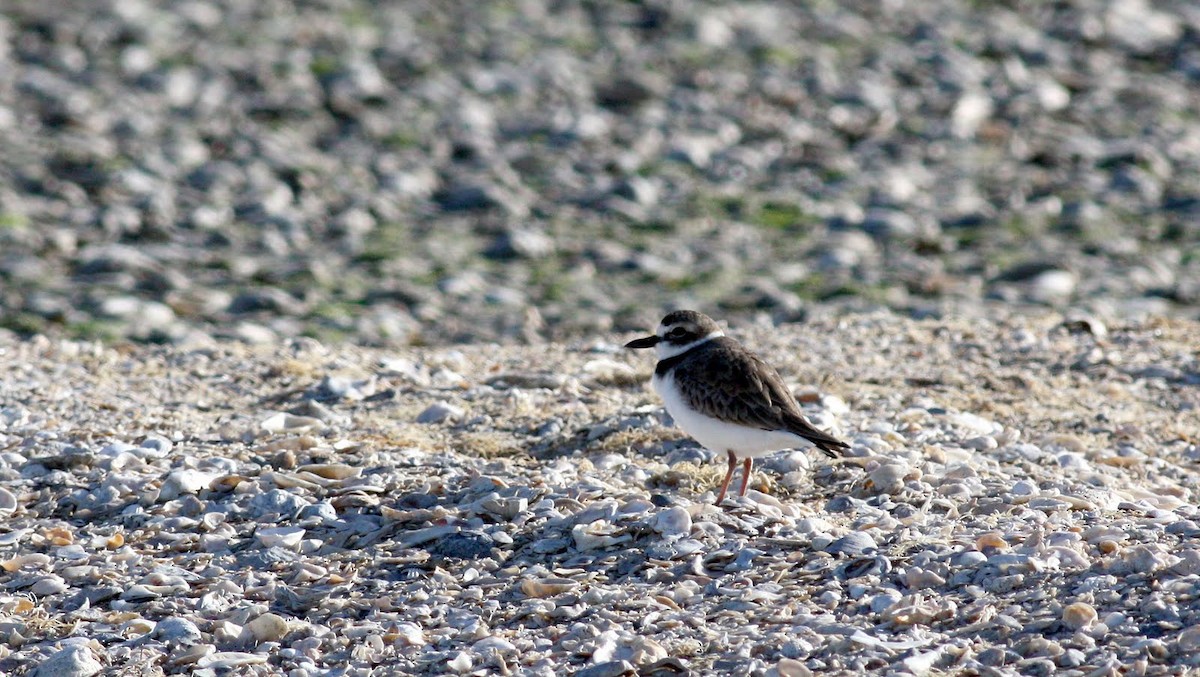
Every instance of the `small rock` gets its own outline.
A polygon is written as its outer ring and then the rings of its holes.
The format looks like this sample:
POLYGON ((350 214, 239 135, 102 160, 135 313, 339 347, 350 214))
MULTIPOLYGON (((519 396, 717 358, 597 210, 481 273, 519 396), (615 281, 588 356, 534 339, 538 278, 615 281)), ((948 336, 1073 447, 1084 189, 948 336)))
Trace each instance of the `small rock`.
POLYGON ((428 407, 417 416, 416 423, 429 424, 441 423, 445 421, 461 419, 465 414, 464 410, 445 401, 441 401, 433 404, 428 407))
POLYGON ((905 463, 888 462, 878 467, 868 475, 869 486, 874 492, 884 494, 895 494, 904 488, 904 479, 910 469, 905 463))
POLYGON ((182 469, 170 472, 161 486, 158 497, 160 501, 170 501, 186 494, 195 494, 207 487, 218 476, 214 474, 191 469, 182 469))
POLYGON ((602 106, 613 109, 622 110, 639 105, 655 97, 657 87, 649 78, 636 76, 619 76, 610 81, 596 87, 595 94, 597 102, 602 106))
POLYGON ((171 617, 158 622, 151 637, 169 644, 175 644, 187 646, 198 644, 202 639, 202 634, 197 625, 188 619, 177 617, 171 617))
POLYGON ((470 560, 489 555, 495 544, 494 539, 484 532, 474 531, 459 531, 439 539, 432 547, 428 549, 431 554, 442 557, 470 560))
POLYGON ((433 195, 434 200, 442 210, 449 212, 462 211, 478 211, 487 210, 500 205, 502 200, 497 197, 498 189, 492 186, 463 184, 465 185, 451 185, 436 191, 433 195))
POLYGON ((775 671, 779 677, 811 677, 812 671, 801 661, 794 659, 784 657, 775 665, 775 671))
POLYGON ((464 673, 470 670, 473 664, 470 655, 462 651, 458 651, 452 658, 447 661, 446 666, 450 671, 457 673, 464 673))
MULTIPOLYGON (((1193 625, 1182 630, 1177 637, 1176 643, 1179 653, 1186 655, 1195 655, 1195 652, 1200 651, 1200 625, 1193 625)), ((1108 624, 1106 618, 1106 624, 1110 627, 1116 627, 1120 623, 1108 624)))
POLYGON ((899 590, 889 589, 872 597, 869 604, 872 611, 876 613, 881 613, 901 601, 903 597, 899 590))
POLYGON ((258 642, 273 642, 281 639, 288 633, 288 623, 283 617, 273 613, 266 613, 259 616, 245 626, 258 642))
POLYGON ((1093 606, 1085 602, 1077 602, 1067 605, 1063 610, 1063 623, 1068 627, 1075 630, 1079 630, 1089 626, 1097 620, 1098 614, 1093 606))
POLYGON ((962 444, 965 448, 982 451, 995 449, 999 446, 997 440, 991 436, 977 436, 963 441, 962 444))
POLYGON ((72 645, 61 649, 44 660, 30 673, 32 677, 90 677, 103 670, 103 665, 99 662, 90 648, 82 645, 72 645))
POLYGON ((676 506, 662 511, 655 516, 652 527, 657 532, 665 537, 678 536, 686 536, 691 532, 692 522, 690 513, 684 507, 676 506))
POLYGON ((852 556, 859 556, 877 550, 877 545, 869 534, 859 531, 854 531, 832 542, 825 550, 831 554, 846 554, 852 556))
POLYGON ((1044 303, 1053 303, 1065 301, 1074 291, 1078 283, 1078 276, 1069 271, 1056 269, 1043 272, 1035 277, 1031 282, 1029 295, 1032 300, 1044 303))

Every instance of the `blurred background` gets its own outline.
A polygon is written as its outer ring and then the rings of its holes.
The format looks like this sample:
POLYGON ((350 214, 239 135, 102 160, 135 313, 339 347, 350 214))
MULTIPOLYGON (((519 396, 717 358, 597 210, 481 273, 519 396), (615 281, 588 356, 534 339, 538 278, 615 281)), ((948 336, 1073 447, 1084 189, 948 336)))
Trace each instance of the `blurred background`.
POLYGON ((0 5, 0 326, 19 333, 191 344, 225 336, 259 342, 300 335, 390 345, 594 339, 612 332, 652 327, 665 309, 691 306, 737 322, 790 322, 820 314, 888 310, 920 317, 1054 309, 1119 319, 1161 315, 1200 317, 1200 5, 1190 1, 973 2, 964 0, 778 3, 671 0, 636 2, 370 2, 366 0, 7 0, 0 5))

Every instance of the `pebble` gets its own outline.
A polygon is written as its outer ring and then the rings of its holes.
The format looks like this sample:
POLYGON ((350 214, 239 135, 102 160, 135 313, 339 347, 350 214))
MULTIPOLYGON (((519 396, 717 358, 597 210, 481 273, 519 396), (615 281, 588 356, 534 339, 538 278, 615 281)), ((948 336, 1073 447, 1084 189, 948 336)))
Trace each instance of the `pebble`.
POLYGON ((855 531, 835 540, 824 549, 831 554, 844 554, 852 556, 859 556, 877 550, 877 545, 870 535, 859 531, 855 531))
POLYGON ((473 663, 470 655, 462 651, 458 651, 446 663, 446 668, 451 671, 457 673, 464 673, 471 670, 473 663))
POLYGON ((676 506, 662 511, 655 516, 653 522, 653 529, 665 537, 679 537, 688 535, 692 528, 692 519, 690 514, 684 507, 676 506))
POLYGON ((465 410, 444 401, 432 404, 422 411, 416 418, 416 423, 427 424, 431 424, 447 422, 461 419, 465 414, 465 410))
POLYGON ((298 434, 323 430, 327 427, 325 423, 319 419, 306 416, 299 416, 281 412, 264 419, 260 425, 262 430, 268 433, 281 433, 298 434))
POLYGON ((177 617, 170 617, 157 622, 153 632, 153 637, 169 644, 177 644, 187 646, 198 644, 202 639, 202 633, 195 623, 188 619, 177 617))
POLYGON ((804 663, 798 660, 790 658, 782 658, 775 666, 774 671, 778 677, 810 677, 814 673, 804 663))
POLYGON ((258 642, 275 642, 283 638, 288 633, 288 623, 283 617, 273 613, 264 613, 248 623, 246 627, 258 642))
POLYGON ((32 677, 90 677, 102 671, 104 667, 89 647, 76 644, 62 648, 38 664, 30 673, 32 677))
POLYGON ((897 590, 891 589, 887 589, 871 598, 869 605, 873 613, 881 613, 897 604, 903 598, 902 594, 897 590))
POLYGON ((159 500, 164 501, 174 500, 185 494, 195 494, 204 489, 218 476, 217 474, 187 469, 171 471, 167 476, 159 490, 159 500))
MULTIPOLYGON (((1181 630, 1176 640, 1176 644, 1178 652, 1185 655, 1193 654, 1197 651, 1200 651, 1200 626, 1194 625, 1181 630)), ((1106 624, 1112 629, 1121 624, 1119 623, 1109 624, 1106 620, 1106 624)))
POLYGON ((868 474, 869 485, 875 493, 892 494, 899 492, 904 487, 904 479, 908 474, 910 469, 905 463, 885 463, 868 474))
POLYGON ((1098 614, 1093 606, 1085 602, 1077 602, 1065 606, 1062 613, 1062 619, 1064 624, 1068 627, 1074 630, 1078 630, 1088 627, 1097 620, 1098 614))
POLYGON ((494 539, 485 533, 473 531, 463 531, 450 534, 437 540, 428 552, 443 557, 450 557, 469 560, 478 558, 490 553, 495 544, 494 539))

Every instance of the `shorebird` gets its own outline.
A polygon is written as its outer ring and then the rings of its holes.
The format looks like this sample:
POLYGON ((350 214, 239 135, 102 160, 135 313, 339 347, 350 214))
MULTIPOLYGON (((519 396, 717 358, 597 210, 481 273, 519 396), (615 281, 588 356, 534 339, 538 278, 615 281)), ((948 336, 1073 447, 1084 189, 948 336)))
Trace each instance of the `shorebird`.
POLYGON ((654 335, 631 341, 624 346, 630 349, 656 348, 658 360, 651 383, 678 426, 709 450, 727 453, 728 469, 716 501, 718 505, 724 500, 739 458, 743 460, 744 473, 739 495, 745 495, 754 459, 782 450, 814 445, 833 458, 849 445, 816 428, 806 419, 794 397, 776 370, 758 356, 725 334, 711 318, 697 311, 677 310, 664 316, 654 335))

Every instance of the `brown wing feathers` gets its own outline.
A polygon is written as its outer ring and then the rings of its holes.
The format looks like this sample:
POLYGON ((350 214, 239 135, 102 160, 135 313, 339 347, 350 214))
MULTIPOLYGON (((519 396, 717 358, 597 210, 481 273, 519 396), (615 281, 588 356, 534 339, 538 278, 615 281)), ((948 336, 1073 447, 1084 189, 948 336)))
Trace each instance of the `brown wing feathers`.
POLYGON ((675 382, 684 397, 697 409, 707 414, 751 427, 767 430, 785 430, 808 440, 831 457, 836 457, 840 449, 848 448, 847 444, 816 428, 807 420, 779 375, 774 369, 731 339, 719 338, 697 348, 701 352, 677 364, 675 382))

